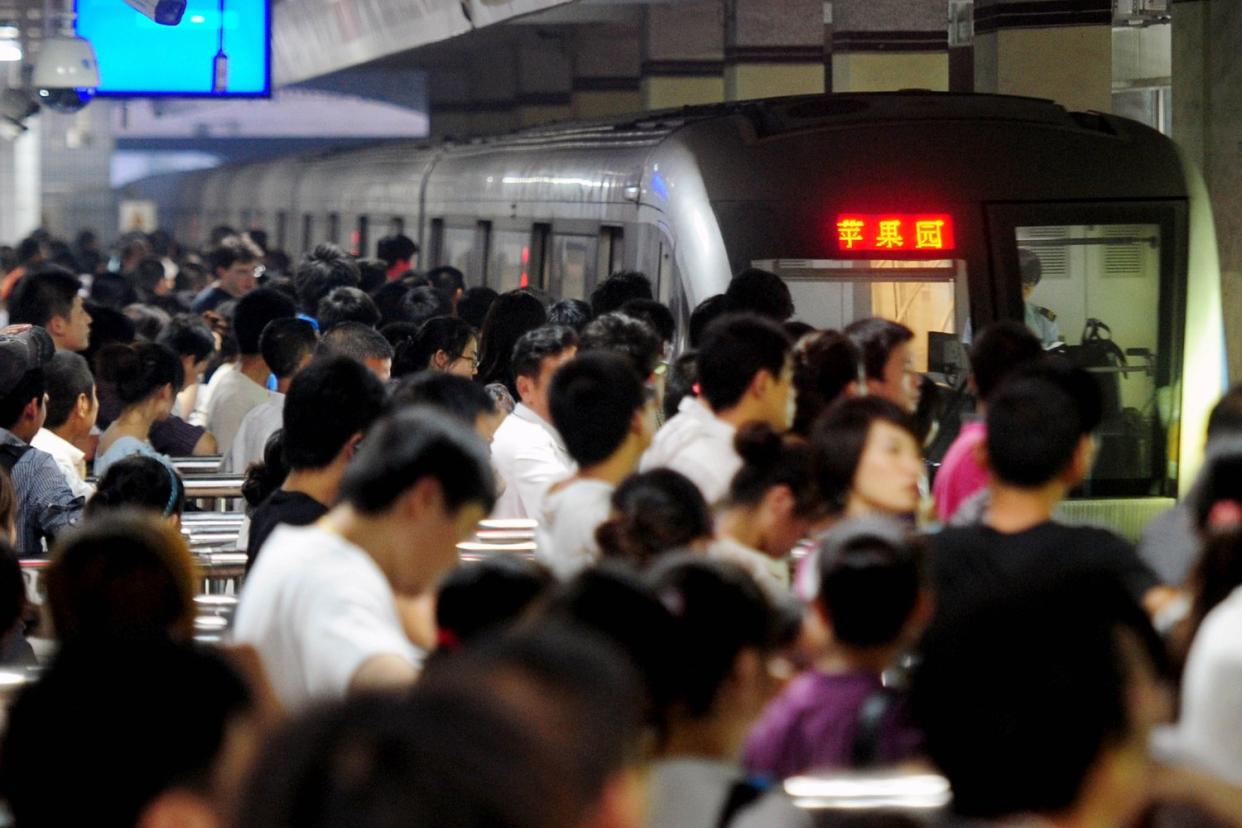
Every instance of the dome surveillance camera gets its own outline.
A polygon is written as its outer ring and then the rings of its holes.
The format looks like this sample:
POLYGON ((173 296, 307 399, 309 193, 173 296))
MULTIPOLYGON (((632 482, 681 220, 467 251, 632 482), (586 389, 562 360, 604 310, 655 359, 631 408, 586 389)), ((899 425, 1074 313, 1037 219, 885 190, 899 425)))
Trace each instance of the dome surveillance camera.
POLYGON ((88 104, 100 82, 100 78, 95 53, 90 43, 82 38, 70 35, 60 35, 47 38, 42 42, 31 82, 37 102, 59 112, 77 112, 88 104))
POLYGON ((180 23, 186 9, 186 0, 124 0, 128 5, 161 25, 175 26, 180 23))

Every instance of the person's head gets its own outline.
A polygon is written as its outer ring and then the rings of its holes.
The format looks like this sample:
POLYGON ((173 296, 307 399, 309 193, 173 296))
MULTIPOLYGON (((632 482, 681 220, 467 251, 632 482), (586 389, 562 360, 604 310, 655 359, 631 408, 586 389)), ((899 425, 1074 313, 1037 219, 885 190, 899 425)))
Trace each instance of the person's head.
POLYGON ((402 319, 417 324, 421 324, 432 318, 442 316, 450 316, 453 312, 453 305, 446 296, 434 288, 424 285, 409 288, 402 297, 399 304, 399 308, 402 319))
MULTIPOLYGON (((56 638, 66 645, 79 641, 101 643, 161 639, 189 640, 193 634, 198 573, 196 565, 179 530, 157 512, 143 507, 145 495, 129 487, 134 509, 93 507, 90 519, 57 539, 46 575, 47 593, 56 638)), ((106 497, 124 496, 123 485, 136 483, 136 475, 125 481, 114 480, 106 497)))
POLYGON ((753 313, 772 319, 777 322, 783 322, 793 316, 794 304, 787 284, 776 274, 756 268, 750 268, 740 273, 731 280, 725 294, 730 311, 753 313))
POLYGON ((519 400, 546 420, 550 420, 548 397, 552 378, 559 368, 575 356, 578 345, 577 335, 570 328, 549 325, 533 329, 522 335, 515 344, 510 362, 519 400))
POLYGON ((9 320, 11 324, 25 323, 42 327, 50 334, 58 349, 78 352, 86 349, 89 343, 92 317, 83 305, 80 279, 74 274, 56 265, 47 265, 24 276, 18 283, 9 302, 9 320))
POLYGON ((518 290, 499 295, 491 304, 480 332, 480 362, 478 374, 484 383, 500 382, 509 387, 511 394, 517 395, 511 361, 515 344, 526 333, 545 324, 547 316, 543 302, 527 291, 518 290))
POLYGON ((849 337, 835 331, 822 331, 807 336, 796 344, 793 351, 794 373, 794 384, 797 394, 797 407, 792 431, 807 437, 817 417, 835 401, 845 395, 862 391, 866 380, 859 377, 862 370, 860 353, 849 337))
POLYGON ((453 566, 457 559, 456 544, 471 535, 477 523, 491 511, 496 494, 487 448, 471 429, 430 408, 410 407, 383 418, 373 427, 342 478, 340 493, 342 503, 364 518, 389 523, 391 530, 419 540, 402 553, 379 563, 397 594, 413 594, 431 586, 439 575, 453 566))
POLYGON ((663 303, 653 299, 630 299, 620 309, 621 313, 645 322, 656 332, 665 348, 674 341, 676 330, 675 320, 669 307, 663 303))
POLYGON ((618 310, 630 299, 652 299, 653 295, 651 281, 644 273, 633 271, 621 271, 613 274, 595 287, 590 296, 590 304, 593 318, 618 310))
POLYGON ((916 410, 919 399, 919 374, 914 370, 911 346, 914 335, 910 329, 899 323, 876 317, 859 319, 847 326, 844 332, 860 351, 869 393, 884 397, 912 413, 916 410))
POLYGON ((33 327, 17 335, 0 334, 0 426, 26 441, 30 441, 44 424, 46 416, 46 379, 44 369, 54 354, 54 346, 50 337, 43 328, 33 327))
POLYGON ((1206 539, 1217 533, 1242 525, 1242 478, 1238 475, 1242 467, 1242 445, 1232 444, 1219 445, 1207 455, 1194 488, 1187 500, 1193 519, 1194 526, 1200 537, 1206 539))
POLYGON ((67 434, 72 438, 83 437, 89 434, 95 423, 99 408, 93 376, 85 359, 78 354, 67 351, 58 351, 44 368, 47 398, 47 414, 44 427, 63 436, 67 434))
POLYGON ((499 294, 492 288, 477 286, 466 289, 457 305, 457 315, 477 330, 481 330, 492 303, 497 299, 499 294))
POLYGON ((593 351, 580 354, 564 364, 553 375, 548 395, 548 405, 551 421, 560 435, 570 456, 580 468, 594 467, 624 452, 636 464, 641 453, 650 445, 655 429, 654 407, 630 361, 624 355, 602 351, 593 351))
POLYGON ((381 287, 387 280, 387 263, 377 258, 363 258, 356 261, 359 269, 360 282, 359 287, 369 294, 381 287))
POLYGON ((1040 282, 1042 278, 1042 263, 1034 252, 1025 248, 1018 248, 1019 277, 1024 300, 1029 299, 1035 288, 1040 282))
POLYGON ((255 288, 263 257, 262 250, 251 241, 243 236, 229 235, 219 241, 208 253, 208 263, 212 273, 220 288, 233 297, 244 296, 255 288))
POLYGON ((1162 680, 1168 662, 1162 644, 1144 612, 1115 579, 1086 577, 1071 581, 1033 574, 1003 594, 988 596, 965 612, 938 615, 921 645, 921 661, 913 676, 913 712, 925 735, 927 753, 952 785, 954 809, 964 816, 989 820, 1017 816, 1072 815, 1080 808, 1091 810, 1100 824, 1127 825, 1136 814, 1128 812, 1144 799, 1134 794, 1147 783, 1149 730, 1170 708, 1162 680))
POLYGON ((586 325, 580 336, 579 349, 584 352, 595 351, 613 352, 625 357, 634 372, 645 381, 651 377, 663 354, 663 344, 659 336, 647 322, 617 312, 603 314, 586 325))
POLYGON ((441 316, 429 319, 420 326, 414 338, 397 350, 394 356, 394 374, 398 376, 425 370, 451 373, 470 379, 474 377, 478 369, 479 349, 477 332, 465 321, 455 317, 441 316))
POLYGON ((317 347, 317 356, 346 356, 366 366, 382 381, 386 382, 391 376, 393 349, 384 336, 370 326, 355 322, 342 322, 322 336, 317 347))
POLYGON ((689 346, 695 349, 699 348, 704 334, 711 323, 721 316, 729 312, 729 304, 724 294, 720 294, 705 299, 696 306, 690 315, 688 331, 689 346))
POLYGON ((360 283, 359 271, 356 263, 344 250, 334 244, 320 244, 307 254, 294 272, 294 281, 298 298, 298 310, 309 316, 315 315, 318 311, 320 301, 338 287, 358 287, 360 283))
POLYGON ((321 330, 326 331, 343 321, 354 321, 374 327, 378 325, 380 318, 380 313, 372 298, 358 288, 345 286, 335 288, 318 303, 317 318, 321 330))
POLYGON ((988 324, 980 331, 971 344, 969 357, 975 389, 980 399, 985 402, 1006 377, 1016 369, 1039 360, 1044 353, 1040 340, 1025 324, 1011 320, 1003 320, 988 324))
POLYGON ((548 323, 569 327, 579 333, 592 319, 590 305, 582 299, 566 298, 556 301, 548 310, 548 323))
POLYGON ((611 517, 596 530, 596 539, 605 558, 624 560, 641 567, 670 552, 704 545, 713 535, 712 517, 703 496, 695 484, 683 475, 671 469, 658 468, 628 477, 615 489, 611 497, 611 517))
POLYGON ((986 450, 989 470, 996 481, 1021 489, 1037 489, 1054 482, 1069 490, 1089 473, 1093 457, 1092 433, 1100 422, 1102 407, 1099 385, 1082 369, 1048 361, 1017 370, 996 389, 988 400, 986 450))
POLYGON ((469 646, 485 635, 494 634, 516 623, 544 598, 556 581, 541 565, 515 556, 497 555, 475 562, 464 562, 449 572, 440 582, 436 591, 435 614, 438 648, 450 653, 469 646))
POLYGON ((165 419, 170 413, 176 396, 184 382, 184 369, 179 359, 168 347, 154 343, 138 343, 131 345, 109 345, 97 355, 96 365, 98 379, 109 384, 125 411, 148 406, 153 421, 165 419))
POLYGON ((88 518, 114 512, 120 509, 141 509, 154 513, 178 526, 185 502, 185 488, 180 476, 158 459, 146 455, 136 454, 121 459, 112 464, 98 481, 95 493, 87 503, 85 514, 88 518))
POLYGON ((465 281, 464 274, 455 267, 445 265, 430 269, 425 276, 432 287, 437 290, 455 306, 462 296, 465 289, 465 281))
POLYGON ((796 393, 793 388, 789 340, 777 323, 754 315, 728 315, 716 320, 705 333, 697 357, 698 382, 702 396, 717 414, 739 409, 751 420, 765 422, 782 432, 791 426, 796 406, 796 393))
POLYGON ((377 258, 384 261, 389 271, 404 272, 412 267, 418 251, 418 245, 409 237, 399 233, 382 237, 377 241, 376 250, 377 258))
POLYGON ((687 396, 694 397, 697 383, 697 351, 686 351, 679 355, 670 365, 665 381, 662 404, 665 421, 677 414, 682 402, 687 396))
POLYGON ((406 309, 403 305, 403 301, 411 287, 403 280, 386 281, 371 292, 371 296, 381 316, 379 327, 384 328, 397 323, 412 324, 406 317, 406 309))
POLYGON ((921 450, 914 422, 903 409, 881 397, 867 396, 842 399, 832 405, 814 424, 811 435, 814 469, 821 496, 831 510, 852 515, 872 513, 908 516, 918 507, 923 467, 921 450))
POLYGON ((261 354, 260 339, 264 328, 273 320, 294 317, 296 310, 294 303, 284 294, 268 288, 261 288, 250 292, 238 300, 233 316, 232 329, 236 337, 240 353, 244 356, 261 354))
POLYGON ((1202 543, 1200 555, 1190 579, 1193 595, 1191 619, 1196 629, 1210 612, 1233 593, 1236 588, 1242 585, 1242 525, 1235 521, 1226 527, 1214 529, 1206 535, 1202 543))
POLYGON ((224 224, 213 226, 209 234, 208 241, 209 247, 214 248, 227 238, 237 236, 239 231, 230 225, 224 224))
POLYGON ((313 326, 307 320, 293 317, 286 317, 272 320, 264 328, 259 339, 259 350, 270 370, 280 380, 290 379, 310 362, 317 344, 317 336, 313 326))
POLYGON ((23 825, 85 825, 138 826, 223 824, 235 805, 235 797, 254 737, 255 698, 241 677, 215 652, 180 643, 145 641, 118 647, 65 646, 37 682, 23 690, 12 707, 0 751, 0 788, 16 822, 23 825), (64 789, 66 779, 74 779, 71 792, 64 789), (118 748, 124 748, 125 761, 118 761, 118 748))
POLYGON ((439 371, 425 371, 404 377, 393 391, 389 399, 389 409, 394 411, 407 406, 428 406, 438 409, 473 429, 480 439, 489 445, 504 416, 498 409, 495 401, 483 387, 462 376, 439 371))
POLYGON ((1242 384, 1235 384, 1226 391, 1213 407, 1208 420, 1206 441, 1210 444, 1226 440, 1242 439, 1242 384))
POLYGON ((150 301, 151 297, 167 295, 170 291, 171 285, 167 278, 163 263, 160 259, 154 256, 150 256, 141 260, 134 269, 127 273, 126 277, 141 300, 150 301))
POLYGON ((336 463, 343 465, 353 454, 363 434, 380 415, 385 404, 385 393, 381 381, 359 361, 342 356, 318 357, 296 374, 290 384, 282 414, 283 456, 289 468, 297 470, 322 469, 336 463))
POLYGON ((751 423, 740 428, 734 438, 734 446, 743 463, 731 482, 727 501, 730 511, 740 511, 759 534, 758 549, 776 557, 784 557, 824 514, 812 469, 812 451, 801 438, 783 437, 765 423, 751 423))
POLYGON ((201 317, 193 314, 178 314, 172 318, 156 341, 170 348, 181 360, 188 382, 197 377, 204 370, 209 359, 216 352, 216 341, 211 329, 201 317))
POLYGON ((135 302, 124 307, 123 312, 134 324, 137 338, 144 341, 157 341, 165 328, 171 320, 170 314, 162 308, 152 305, 135 302))

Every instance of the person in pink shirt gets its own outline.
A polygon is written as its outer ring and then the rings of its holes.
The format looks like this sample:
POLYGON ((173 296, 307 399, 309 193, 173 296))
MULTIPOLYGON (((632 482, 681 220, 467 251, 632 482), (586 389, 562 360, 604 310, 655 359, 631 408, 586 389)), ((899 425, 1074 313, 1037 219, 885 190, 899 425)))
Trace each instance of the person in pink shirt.
POLYGON ((972 371, 970 383, 978 398, 976 419, 964 423, 957 437, 947 451, 935 477, 932 489, 938 518, 946 523, 963 503, 987 487, 988 473, 983 458, 983 447, 986 440, 986 427, 983 419, 989 395, 1009 373, 1016 368, 1040 358, 1044 353, 1039 339, 1023 323, 1013 320, 1004 320, 987 325, 972 342, 969 357, 972 371))

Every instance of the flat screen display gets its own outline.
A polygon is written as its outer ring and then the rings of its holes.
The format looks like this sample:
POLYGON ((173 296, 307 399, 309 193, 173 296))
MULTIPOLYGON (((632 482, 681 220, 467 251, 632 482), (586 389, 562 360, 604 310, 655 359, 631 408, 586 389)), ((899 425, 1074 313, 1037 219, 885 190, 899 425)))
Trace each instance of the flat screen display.
POLYGON ((268 0, 224 0, 223 9, 220 0, 188 0, 181 22, 175 26, 160 25, 120 0, 76 0, 77 33, 91 42, 96 52, 101 81, 97 95, 121 97, 171 96, 192 97, 270 97, 270 10, 268 0))

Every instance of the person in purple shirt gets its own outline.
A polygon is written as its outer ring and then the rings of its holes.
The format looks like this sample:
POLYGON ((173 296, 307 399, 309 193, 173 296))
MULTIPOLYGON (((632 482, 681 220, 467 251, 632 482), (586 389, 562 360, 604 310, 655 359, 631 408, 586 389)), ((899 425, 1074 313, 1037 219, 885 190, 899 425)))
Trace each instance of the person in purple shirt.
POLYGON ((831 631, 831 645, 814 667, 797 677, 769 704, 749 735, 743 752, 743 765, 751 775, 781 779, 814 770, 893 764, 919 755, 923 738, 911 722, 904 696, 883 685, 881 675, 921 631, 931 611, 922 571, 922 544, 900 524, 889 518, 869 517, 843 522, 824 536, 820 544, 819 564, 820 586, 814 607, 831 631))

